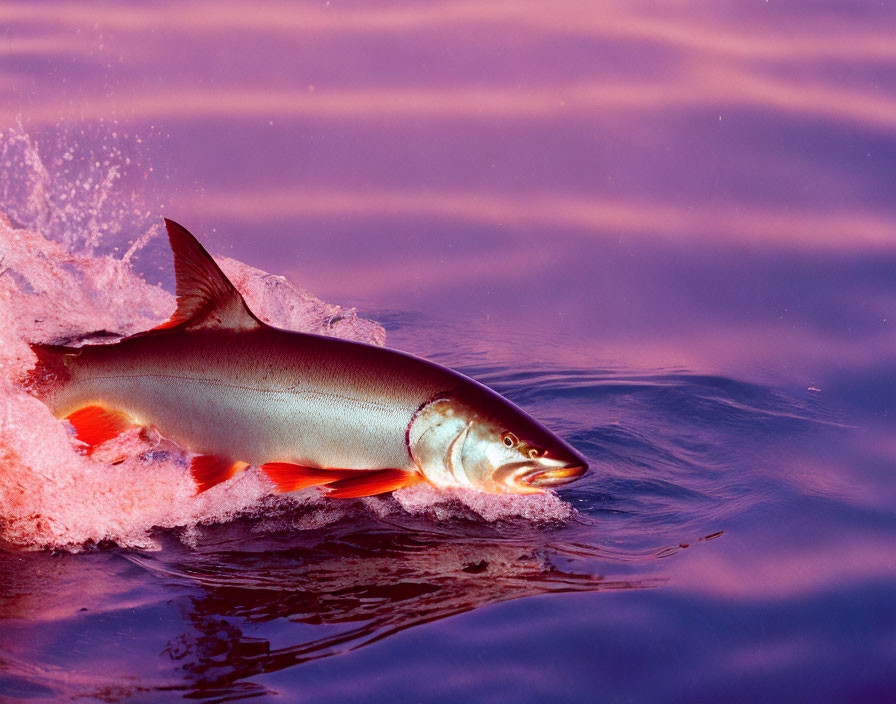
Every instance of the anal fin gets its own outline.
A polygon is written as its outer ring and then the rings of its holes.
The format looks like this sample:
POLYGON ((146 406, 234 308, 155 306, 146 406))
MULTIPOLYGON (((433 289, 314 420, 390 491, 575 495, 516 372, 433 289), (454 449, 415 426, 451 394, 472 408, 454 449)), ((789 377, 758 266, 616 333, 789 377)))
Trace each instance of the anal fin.
POLYGON ((91 454, 95 448, 136 425, 132 418, 123 412, 113 410, 97 405, 92 405, 81 408, 65 417, 75 429, 77 438, 88 446, 87 453, 91 454))
POLYGON ((327 469, 311 467, 288 462, 273 462, 261 465, 261 469, 274 484, 278 492, 282 493, 296 491, 313 486, 324 485, 369 473, 365 470, 327 469))
POLYGON ((388 468, 379 470, 367 470, 357 476, 336 481, 328 485, 327 496, 335 498, 357 498, 390 492, 415 483, 421 480, 415 472, 399 469, 388 468))
POLYGON ((202 493, 218 484, 228 480, 249 466, 247 463, 220 456, 210 455, 200 455, 193 458, 190 465, 190 473, 198 487, 197 494, 202 493))

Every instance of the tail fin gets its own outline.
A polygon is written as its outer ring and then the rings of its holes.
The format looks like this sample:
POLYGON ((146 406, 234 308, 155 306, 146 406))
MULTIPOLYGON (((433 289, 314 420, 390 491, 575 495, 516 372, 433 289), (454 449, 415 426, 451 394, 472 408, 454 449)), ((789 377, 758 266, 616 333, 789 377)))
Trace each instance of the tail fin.
POLYGON ((79 355, 82 351, 77 348, 53 345, 33 344, 29 346, 37 357, 37 364, 26 373, 22 381, 27 390, 39 397, 44 397, 53 389, 69 380, 72 376, 67 364, 67 359, 79 355))

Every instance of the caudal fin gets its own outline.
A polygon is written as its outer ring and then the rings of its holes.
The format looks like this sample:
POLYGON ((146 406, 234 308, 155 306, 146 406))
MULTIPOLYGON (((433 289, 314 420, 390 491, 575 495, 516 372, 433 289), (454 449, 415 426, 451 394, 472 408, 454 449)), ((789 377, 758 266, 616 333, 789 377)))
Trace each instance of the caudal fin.
POLYGON ((25 374, 22 383, 28 391, 39 397, 43 397, 47 395, 54 389, 68 381, 72 377, 66 360, 80 354, 80 349, 62 346, 34 344, 29 346, 38 358, 35 366, 25 374))

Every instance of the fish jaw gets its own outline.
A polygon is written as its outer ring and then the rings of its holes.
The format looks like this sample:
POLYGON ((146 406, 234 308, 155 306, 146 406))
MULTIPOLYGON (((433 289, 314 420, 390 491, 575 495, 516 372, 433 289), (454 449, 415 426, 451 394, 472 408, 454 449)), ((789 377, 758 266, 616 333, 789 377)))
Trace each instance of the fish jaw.
POLYGON ((560 487, 575 481, 582 477, 588 471, 588 465, 584 463, 571 463, 558 462, 549 464, 544 463, 536 465, 529 471, 515 479, 516 483, 522 486, 530 487, 539 492, 560 487))

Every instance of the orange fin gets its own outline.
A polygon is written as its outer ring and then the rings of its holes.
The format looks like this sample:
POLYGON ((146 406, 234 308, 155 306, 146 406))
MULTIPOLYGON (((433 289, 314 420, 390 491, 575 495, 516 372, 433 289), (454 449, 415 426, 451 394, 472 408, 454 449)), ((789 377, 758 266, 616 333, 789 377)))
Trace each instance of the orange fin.
POLYGON ((418 475, 414 472, 390 468, 378 470, 367 470, 357 476, 340 480, 332 483, 328 487, 328 496, 336 498, 356 498, 390 492, 416 483, 420 480, 418 475))
POLYGON ((286 492, 297 491, 308 487, 328 484, 367 473, 367 470, 324 469, 283 462, 274 462, 261 465, 261 469, 275 485, 278 492, 286 492))
POLYGON ((107 409, 101 406, 93 405, 78 409, 65 418, 74 426, 78 439, 88 445, 88 454, 92 453, 95 448, 105 442, 117 436, 135 425, 132 419, 124 413, 107 409))
POLYGON ((228 480, 249 466, 247 463, 233 460, 225 457, 210 455, 202 455, 194 457, 191 461, 190 471, 193 478, 198 487, 197 494, 201 493, 220 483, 228 480))
POLYGON ((201 328, 225 328, 235 330, 253 329, 263 325, 247 306, 242 296, 224 274, 214 260, 190 232, 175 222, 164 219, 174 257, 176 280, 177 309, 168 321, 156 327, 155 331, 179 327, 192 329, 201 328))

